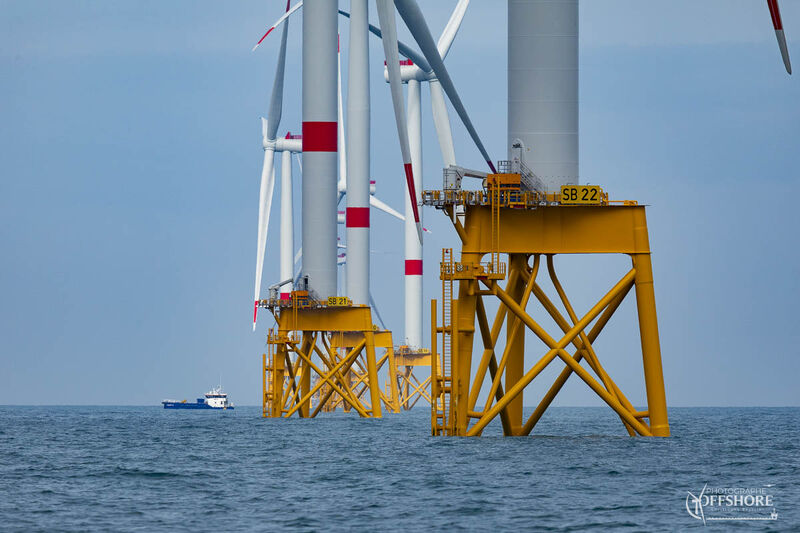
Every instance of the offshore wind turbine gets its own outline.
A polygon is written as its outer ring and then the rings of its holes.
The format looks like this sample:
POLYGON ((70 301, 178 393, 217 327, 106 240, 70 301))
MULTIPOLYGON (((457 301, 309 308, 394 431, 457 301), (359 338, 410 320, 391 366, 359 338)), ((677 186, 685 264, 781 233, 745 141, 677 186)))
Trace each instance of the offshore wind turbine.
MULTIPOLYGON (((278 64, 269 115, 270 119, 262 119, 262 142, 265 152, 264 166, 262 170, 262 194, 259 204, 259 226, 257 272, 254 318, 255 329, 264 257, 266 250, 266 240, 274 186, 274 176, 273 161, 275 152, 282 152, 280 259, 280 282, 270 287, 281 288, 294 282, 294 266, 302 256, 302 248, 295 254, 293 250, 294 243, 291 162, 291 154, 302 154, 302 135, 287 134, 286 137, 275 138, 282 110, 283 73, 285 68, 287 23, 284 28, 278 59, 278 64)), ((337 123, 339 178, 337 185, 338 203, 347 195, 347 161, 342 104, 341 79, 341 54, 339 49, 337 53, 337 123)), ((367 210, 371 206, 404 221, 402 215, 374 196, 375 186, 366 174, 367 210)), ((353 298, 358 303, 368 304, 370 300, 368 277, 351 276, 358 288, 364 292, 364 296, 353 298)), ((271 32, 300 7, 302 3, 290 8, 287 2, 287 9, 283 16, 268 30, 253 49, 257 48, 271 32)), ((280 298, 289 299, 290 291, 280 290, 280 298)), ((368 240, 364 255, 369 258, 368 240)))

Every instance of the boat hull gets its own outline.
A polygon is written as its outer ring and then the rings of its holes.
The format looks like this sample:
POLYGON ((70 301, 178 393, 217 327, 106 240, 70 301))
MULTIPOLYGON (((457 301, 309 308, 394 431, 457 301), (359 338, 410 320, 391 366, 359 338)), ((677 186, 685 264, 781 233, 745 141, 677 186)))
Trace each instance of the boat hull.
POLYGON ((234 406, 220 407, 213 407, 205 403, 174 402, 169 401, 162 402, 164 409, 178 409, 201 410, 230 410, 234 409, 234 406))

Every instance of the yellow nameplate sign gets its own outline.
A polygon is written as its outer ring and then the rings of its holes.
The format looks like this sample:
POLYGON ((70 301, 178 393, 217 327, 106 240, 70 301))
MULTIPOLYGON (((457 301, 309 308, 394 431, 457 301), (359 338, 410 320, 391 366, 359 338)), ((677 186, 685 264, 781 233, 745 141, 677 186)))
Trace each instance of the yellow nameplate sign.
POLYGON ((346 297, 339 296, 337 297, 328 297, 327 301, 327 305, 331 307, 338 306, 349 306, 353 304, 350 299, 346 297))
POLYGON ((598 186, 594 185, 561 185, 560 205, 601 205, 603 198, 602 189, 598 186))

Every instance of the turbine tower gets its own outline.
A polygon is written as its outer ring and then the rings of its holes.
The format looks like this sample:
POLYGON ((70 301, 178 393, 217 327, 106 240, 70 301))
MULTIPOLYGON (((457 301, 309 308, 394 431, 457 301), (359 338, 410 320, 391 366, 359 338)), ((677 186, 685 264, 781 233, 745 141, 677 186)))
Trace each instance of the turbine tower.
POLYGON ((303 147, 302 218, 302 275, 307 277, 310 291, 318 298, 323 299, 337 294, 337 135, 337 71, 338 21, 337 0, 317 0, 308 4, 303 11, 302 66, 302 125, 303 147))
POLYGON ((346 241, 348 246, 346 269, 346 294, 356 304, 370 305, 370 262, 369 258, 370 236, 370 120, 368 0, 351 0, 351 6, 347 112, 347 138, 349 142, 349 150, 346 156, 348 171, 346 186, 346 241))
POLYGON ((533 170, 542 181, 547 191, 559 191, 560 185, 579 183, 578 144, 578 48, 579 0, 508 0, 508 140, 509 160, 513 159, 511 152, 513 143, 521 141, 523 163, 533 170))

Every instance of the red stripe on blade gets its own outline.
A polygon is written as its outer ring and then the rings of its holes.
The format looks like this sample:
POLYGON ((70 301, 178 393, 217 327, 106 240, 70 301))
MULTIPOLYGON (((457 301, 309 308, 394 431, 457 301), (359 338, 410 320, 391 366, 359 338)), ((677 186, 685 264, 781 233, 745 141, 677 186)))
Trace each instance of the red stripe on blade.
POLYGON ((778 5, 777 0, 766 0, 770 11, 773 25, 776 30, 782 30, 782 22, 778 5))
POLYGON ((330 122, 303 122, 302 127, 302 150, 305 152, 337 152, 337 121, 330 122))
POLYGON ((281 292, 280 295, 280 299, 283 300, 290 300, 291 298, 291 293, 283 292, 281 292))
POLYGON ((256 299, 254 306, 254 312, 253 321, 255 325, 257 318, 258 305, 259 301, 257 300, 256 299))
POLYGON ((408 190, 415 222, 419 223, 420 219, 418 210, 417 199, 414 182, 412 166, 411 163, 405 163, 404 167, 407 183, 408 190))
POLYGON ((405 260, 405 275, 423 275, 423 264, 422 260, 405 260))
POLYGON ((370 211, 369 207, 348 207, 346 211, 346 227, 351 228, 370 228, 370 211))
POLYGON ((263 41, 269 34, 270 32, 274 30, 275 27, 273 25, 259 40, 256 46, 260 45, 263 41))

